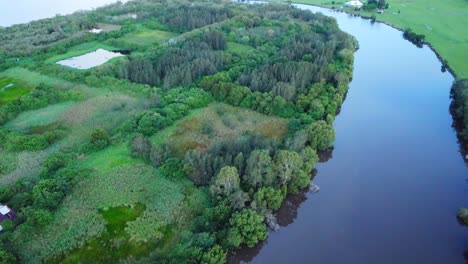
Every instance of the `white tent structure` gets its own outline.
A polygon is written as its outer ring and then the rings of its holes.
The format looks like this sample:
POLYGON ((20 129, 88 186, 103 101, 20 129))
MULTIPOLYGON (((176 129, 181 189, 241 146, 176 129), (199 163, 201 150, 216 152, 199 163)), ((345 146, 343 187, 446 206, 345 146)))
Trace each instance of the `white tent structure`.
POLYGON ((357 8, 361 8, 363 5, 363 3, 358 0, 351 0, 353 1, 349 1, 345 3, 345 6, 357 8))

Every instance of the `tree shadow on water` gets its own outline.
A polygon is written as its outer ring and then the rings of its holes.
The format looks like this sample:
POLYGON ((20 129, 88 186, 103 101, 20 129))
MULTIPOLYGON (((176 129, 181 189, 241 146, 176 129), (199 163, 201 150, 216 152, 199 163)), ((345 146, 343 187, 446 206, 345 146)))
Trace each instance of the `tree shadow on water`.
MULTIPOLYGON (((452 101, 449 108, 449 111, 452 116, 452 127, 455 131, 457 136, 457 141, 459 145, 459 151, 463 159, 467 164, 468 162, 468 142, 467 137, 463 135, 464 121, 462 117, 461 116, 457 114, 457 110, 460 106, 456 104, 456 97, 455 86, 458 84, 455 82, 451 90, 451 95, 452 101)), ((468 84, 468 81, 464 82, 468 84)))

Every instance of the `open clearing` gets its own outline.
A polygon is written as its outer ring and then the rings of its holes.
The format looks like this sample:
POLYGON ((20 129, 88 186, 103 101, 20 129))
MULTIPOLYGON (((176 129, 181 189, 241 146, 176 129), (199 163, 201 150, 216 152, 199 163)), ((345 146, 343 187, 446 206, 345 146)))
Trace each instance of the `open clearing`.
POLYGON ((8 102, 13 101, 30 92, 32 88, 17 80, 13 78, 1 78, 0 76, 0 105, 1 105, 8 102))
POLYGON ((215 103, 206 108, 200 109, 178 122, 153 136, 152 141, 156 144, 167 142, 176 155, 181 156, 188 151, 195 149, 203 149, 209 147, 212 142, 223 139, 236 138, 247 132, 251 132, 258 133, 267 137, 272 138, 281 139, 287 134, 288 128, 288 121, 282 118, 264 115, 254 111, 242 108, 227 105, 219 103, 215 103))
POLYGON ((228 51, 242 54, 245 53, 247 53, 255 50, 253 47, 246 45, 234 42, 228 42, 227 46, 228 50, 228 51))
POLYGON ((178 36, 178 34, 171 32, 159 30, 142 29, 134 32, 132 32, 120 38, 122 40, 127 41, 125 42, 141 45, 150 45, 156 43, 163 43, 174 37, 178 36))

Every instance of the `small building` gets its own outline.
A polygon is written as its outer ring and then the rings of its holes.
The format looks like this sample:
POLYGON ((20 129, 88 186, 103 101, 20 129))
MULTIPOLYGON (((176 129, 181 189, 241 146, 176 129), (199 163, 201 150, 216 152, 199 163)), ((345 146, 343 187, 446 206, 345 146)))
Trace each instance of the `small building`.
POLYGON ((349 1, 345 3, 345 6, 356 8, 360 9, 364 4, 361 1, 357 0, 351 0, 353 1, 349 1))
POLYGON ((96 34, 102 33, 100 32, 104 31, 102 29, 94 28, 88 31, 91 33, 96 34))
MULTIPOLYGON (((0 224, 4 221, 9 220, 13 221, 16 217, 17 216, 16 213, 7 206, 5 205, 1 205, 0 203, 0 224)), ((1 225, 0 226, 0 232, 4 230, 3 229, 1 225)))

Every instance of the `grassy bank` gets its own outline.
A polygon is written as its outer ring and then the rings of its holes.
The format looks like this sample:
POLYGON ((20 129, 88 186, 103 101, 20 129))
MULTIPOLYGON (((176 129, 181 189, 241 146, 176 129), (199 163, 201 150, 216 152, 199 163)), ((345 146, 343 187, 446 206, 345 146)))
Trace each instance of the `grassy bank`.
MULTIPOLYGON (((449 0, 445 1, 425 0, 389 0, 390 7, 382 14, 377 14, 376 12, 360 11, 355 11, 351 9, 345 9, 346 11, 366 16, 370 16, 375 15, 378 21, 389 23, 401 29, 411 28, 416 34, 422 34, 426 36, 426 41, 431 44, 443 59, 447 61, 449 66, 454 72, 458 78, 468 78, 468 26, 468 2, 463 0, 449 0)), ((291 2, 331 7, 342 7, 345 1, 335 1, 323 0, 295 0, 291 2)))

